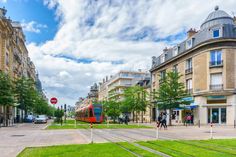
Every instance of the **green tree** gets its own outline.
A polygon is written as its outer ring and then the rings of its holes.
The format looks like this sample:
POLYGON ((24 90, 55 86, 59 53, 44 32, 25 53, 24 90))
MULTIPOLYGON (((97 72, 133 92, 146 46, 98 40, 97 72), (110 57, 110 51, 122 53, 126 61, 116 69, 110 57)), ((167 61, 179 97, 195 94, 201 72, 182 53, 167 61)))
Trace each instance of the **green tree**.
MULTIPOLYGON (((188 105, 192 102, 186 101, 182 98, 188 97, 190 95, 186 92, 184 83, 180 82, 180 78, 183 76, 178 73, 179 72, 168 72, 167 74, 166 72, 166 77, 161 80, 161 83, 159 88, 155 94, 154 92, 154 99, 157 103, 158 109, 162 109, 165 110, 169 109, 171 114, 173 109, 175 108, 179 108, 181 103, 183 105, 188 105)), ((169 116, 169 123, 171 126, 171 116, 169 116)))
POLYGON ((62 124, 62 118, 64 115, 64 110, 60 110, 59 108, 56 110, 55 111, 56 122, 61 122, 62 124))
POLYGON ((114 123, 115 121, 119 116, 121 113, 120 106, 120 102, 114 100, 111 100, 107 101, 103 101, 103 110, 105 115, 111 117, 113 121, 114 123))
POLYGON ((124 99, 122 103, 122 108, 126 109, 129 112, 133 112, 133 120, 134 122, 134 117, 136 117, 136 123, 137 121, 137 115, 141 113, 139 112, 142 112, 142 123, 143 121, 143 113, 144 111, 145 113, 148 102, 147 99, 147 92, 143 87, 139 86, 133 86, 124 90, 124 99))
POLYGON ((36 92, 33 80, 23 77, 21 77, 16 81, 15 90, 16 95, 18 104, 20 109, 24 110, 26 116, 28 113, 29 112, 33 112, 33 109, 36 104, 37 98, 38 98, 38 94, 36 92))
POLYGON ((13 105, 14 103, 14 94, 13 89, 14 87, 12 82, 9 76, 3 72, 0 72, 0 105, 3 105, 3 122, 4 126, 8 126, 8 121, 7 112, 9 111, 9 107, 13 105))

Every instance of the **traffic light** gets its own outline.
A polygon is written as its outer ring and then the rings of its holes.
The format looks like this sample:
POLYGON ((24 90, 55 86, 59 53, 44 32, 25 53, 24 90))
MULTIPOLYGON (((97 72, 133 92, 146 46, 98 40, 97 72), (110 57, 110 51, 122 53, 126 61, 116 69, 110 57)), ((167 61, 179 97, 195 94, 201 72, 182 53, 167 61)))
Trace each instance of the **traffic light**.
POLYGON ((64 104, 64 112, 66 112, 66 104, 64 104))

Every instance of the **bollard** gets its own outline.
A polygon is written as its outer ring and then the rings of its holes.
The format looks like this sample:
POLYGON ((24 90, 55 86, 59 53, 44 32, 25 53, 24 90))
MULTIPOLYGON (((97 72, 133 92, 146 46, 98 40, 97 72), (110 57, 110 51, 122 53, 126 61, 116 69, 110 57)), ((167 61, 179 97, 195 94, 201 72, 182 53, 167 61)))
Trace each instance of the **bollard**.
POLYGON ((213 139, 213 125, 211 121, 211 125, 210 134, 211 139, 213 139))
POLYGON ((200 129, 200 120, 198 120, 198 126, 200 129))
POLYGON ((107 127, 109 127, 109 121, 107 116, 107 127))
POLYGON ((156 139, 159 139, 159 128, 157 123, 156 132, 156 139))
POLYGON ((93 143, 93 124, 91 122, 90 126, 91 130, 91 143, 93 143))

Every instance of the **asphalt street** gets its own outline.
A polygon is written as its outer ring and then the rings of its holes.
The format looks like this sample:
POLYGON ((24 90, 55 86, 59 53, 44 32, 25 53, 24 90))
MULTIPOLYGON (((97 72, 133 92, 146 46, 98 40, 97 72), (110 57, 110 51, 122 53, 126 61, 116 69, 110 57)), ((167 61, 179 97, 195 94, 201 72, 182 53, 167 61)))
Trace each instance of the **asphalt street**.
MULTIPOLYGON (((44 130, 48 124, 20 124, 13 127, 6 127, 0 128, 0 157, 15 157, 19 153, 26 147, 32 147, 45 146, 67 144, 83 144, 91 142, 91 133, 90 129, 79 129, 57 130, 44 130)), ((109 142, 113 142, 130 141, 128 142, 140 141, 155 140, 157 137, 157 133, 155 127, 150 129, 93 129, 93 143, 109 142)), ((185 139, 191 139, 195 140, 204 139, 210 139, 210 126, 204 126, 200 128, 196 126, 174 126, 167 129, 169 130, 162 130, 164 129, 158 131, 159 139, 162 140, 185 139)), ((231 126, 213 126, 213 138, 236 138, 236 130, 231 126)))

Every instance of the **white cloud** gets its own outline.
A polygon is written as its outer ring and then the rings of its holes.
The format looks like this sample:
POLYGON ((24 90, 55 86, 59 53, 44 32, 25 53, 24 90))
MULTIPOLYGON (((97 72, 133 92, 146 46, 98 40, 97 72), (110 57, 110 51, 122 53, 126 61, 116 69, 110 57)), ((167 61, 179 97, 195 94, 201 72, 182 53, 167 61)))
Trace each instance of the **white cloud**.
POLYGON ((41 29, 46 29, 47 27, 48 26, 44 24, 40 24, 35 21, 25 22, 24 19, 21 23, 21 25, 24 31, 26 31, 36 33, 40 33, 41 31, 41 29))
POLYGON ((50 9, 54 8, 56 18, 60 20, 60 26, 53 40, 48 41, 40 45, 32 43, 28 45, 30 55, 37 67, 44 87, 47 90, 48 96, 55 96, 59 97, 60 103, 68 103, 73 105, 76 99, 81 96, 85 96, 89 89, 88 87, 95 82, 101 81, 104 76, 113 74, 120 70, 149 69, 151 64, 151 57, 159 55, 165 47, 184 39, 184 37, 176 38, 176 35, 180 34, 192 27, 198 28, 217 3, 221 8, 229 13, 235 9, 235 0, 229 0, 226 2, 219 0, 211 1, 213 0, 171 0, 167 1, 159 0, 113 0, 109 1, 105 0, 94 1, 86 0, 44 0, 44 4, 50 9), (59 54, 63 54, 75 57, 81 61, 75 61, 68 59, 64 59, 61 57, 54 57, 59 54), (121 64, 112 64, 112 61, 121 61, 121 64), (91 62, 83 62, 83 59, 92 59, 91 62), (172 36, 170 41, 165 38, 172 36), (159 40, 161 42, 153 42, 159 40))
POLYGON ((0 0, 1 3, 5 3, 9 0, 0 0))

